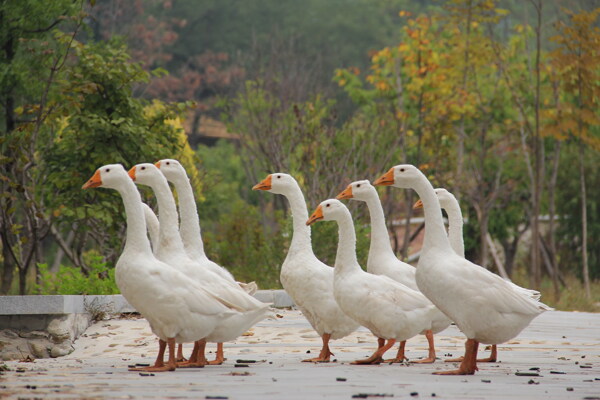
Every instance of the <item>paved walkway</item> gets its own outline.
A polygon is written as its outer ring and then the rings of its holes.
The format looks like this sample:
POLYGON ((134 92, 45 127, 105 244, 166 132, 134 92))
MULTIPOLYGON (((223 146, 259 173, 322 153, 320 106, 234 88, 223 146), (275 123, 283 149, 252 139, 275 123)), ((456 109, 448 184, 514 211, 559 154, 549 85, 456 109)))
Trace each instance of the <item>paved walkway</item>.
MULTIPOLYGON (((187 399, 338 399, 391 397, 409 399, 600 399, 600 314, 561 312, 548 312, 539 317, 516 339, 499 347, 499 364, 480 364, 478 373, 473 376, 433 376, 432 371, 453 368, 452 364, 439 361, 432 365, 399 365, 353 366, 348 362, 371 355, 376 342, 370 333, 362 329, 347 337, 331 344, 337 361, 327 364, 301 363, 301 359, 317 356, 321 341, 298 311, 276 310, 280 317, 263 321, 252 330, 253 335, 245 336, 225 347, 227 361, 222 365, 143 376, 139 372, 127 372, 127 365, 152 362, 157 350, 156 342, 143 319, 116 319, 95 323, 75 344, 76 349, 71 355, 58 359, 40 359, 33 362, 6 362, 10 370, 0 375, 0 398, 19 399, 99 399, 136 398, 187 399), (237 360, 255 360, 246 366, 236 367, 237 360), (533 374, 537 376, 520 376, 515 373, 533 374)), ((436 338, 438 357, 462 355, 464 338, 453 325, 436 338)), ((420 335, 407 343, 408 357, 418 358, 426 355, 426 340, 420 335)), ((388 355, 395 355, 396 347, 388 355)))

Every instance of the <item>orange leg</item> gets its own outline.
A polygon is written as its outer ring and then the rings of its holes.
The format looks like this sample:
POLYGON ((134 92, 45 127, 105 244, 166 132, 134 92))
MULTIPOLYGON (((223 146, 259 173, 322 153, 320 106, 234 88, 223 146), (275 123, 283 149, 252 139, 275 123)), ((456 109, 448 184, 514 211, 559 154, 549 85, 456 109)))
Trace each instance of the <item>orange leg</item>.
POLYGON ((491 349, 490 356, 486 358, 481 359, 477 359, 477 362, 496 362, 497 360, 497 345, 493 344, 495 345, 491 345, 491 349))
POLYGON ((217 343, 217 349, 216 356, 215 360, 208 362, 209 365, 220 365, 227 359, 224 357, 223 344, 224 343, 217 343))
POLYGON ((403 363, 405 359, 407 359, 405 356, 405 350, 406 340, 402 341, 401 340, 396 357, 392 359, 385 360, 384 362, 389 363, 403 363))
POLYGON ((309 362, 322 363, 329 362, 330 360, 330 356, 334 355, 330 350, 330 349, 328 344, 331 337, 331 334, 326 333, 322 335, 322 341, 323 345, 321 350, 319 356, 315 358, 303 360, 303 362, 309 362))
POLYGON ((463 359, 460 365, 458 370, 446 371, 442 371, 434 372, 435 375, 473 375, 478 369, 476 364, 477 360, 477 354, 479 342, 473 339, 468 339, 465 346, 465 354, 463 359))
POLYGON ((434 363, 436 359, 436 356, 434 343, 433 334, 431 330, 427 330, 425 334, 426 337, 428 342, 429 346, 428 358, 412 361, 414 363, 434 363))
POLYGON ((373 354, 373 355, 366 359, 358 360, 351 363, 352 365, 358 365, 379 364, 384 361, 383 358, 384 353, 395 344, 396 340, 394 339, 388 339, 387 343, 383 347, 379 347, 373 354))
MULTIPOLYGON (((163 360, 166 347, 167 343, 159 338, 159 351, 153 367, 157 367, 156 368, 165 366, 164 365, 164 360, 163 360)), ((147 371, 147 369, 152 367, 141 367, 137 368, 129 368, 129 371, 147 371)))
POLYGON ((206 342, 203 338, 202 340, 194 342, 194 347, 191 355, 190 356, 189 360, 177 364, 178 367, 185 368, 200 368, 204 367, 207 363, 204 357, 204 347, 206 342))
MULTIPOLYGON (((491 352, 489 358, 477 359, 477 362, 496 362, 497 360, 497 345, 493 344, 491 348, 491 352)), ((464 361, 462 356, 457 358, 451 359, 447 359, 443 361, 445 362, 460 362, 464 361)))
POLYGON ((176 360, 178 363, 187 361, 187 360, 183 355, 183 346, 180 342, 178 345, 176 360))
POLYGON ((132 371, 157 372, 173 371, 176 369, 175 354, 175 338, 169 338, 166 342, 162 340, 159 340, 159 352, 154 366, 148 367, 136 368, 132 368, 128 370, 132 371), (166 365, 163 360, 165 349, 168 345, 169 351, 169 357, 166 365))

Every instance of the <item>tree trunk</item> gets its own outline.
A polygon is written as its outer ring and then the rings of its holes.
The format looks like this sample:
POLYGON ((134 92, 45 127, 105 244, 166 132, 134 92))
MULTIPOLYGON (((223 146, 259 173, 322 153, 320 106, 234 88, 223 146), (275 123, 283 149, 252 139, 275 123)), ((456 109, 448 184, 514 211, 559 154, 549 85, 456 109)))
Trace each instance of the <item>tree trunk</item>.
POLYGON ((504 251, 505 270, 510 279, 514 268, 514 262, 516 255, 520 238, 520 237, 516 235, 510 240, 505 240, 501 241, 502 246, 504 251))
MULTIPOLYGON (((465 126, 465 119, 462 115, 460 119, 460 124, 458 128, 457 159, 456 175, 458 178, 453 188, 453 193, 458 201, 460 202, 461 198, 461 192, 460 181, 464 172, 464 145, 466 137, 465 126)), ((464 61, 462 81, 462 89, 465 93, 467 89, 469 64, 470 38, 472 18, 472 11, 473 5, 471 0, 467 1, 466 32, 466 38, 464 56, 464 61)))
POLYGON ((0 294, 5 295, 9 292, 12 286, 14 275, 15 264, 5 239, 4 235, 2 235, 2 248, 3 264, 2 279, 0 289, 0 294))
POLYGON ((479 219, 480 233, 480 265, 489 270, 489 249, 487 239, 488 234, 489 236, 488 229, 488 215, 486 211, 482 211, 479 219))
POLYGON ((19 268, 19 294, 21 295, 25 295, 26 293, 26 285, 27 269, 21 268, 19 268))
POLYGON ((560 156, 561 142, 557 140, 555 144, 552 174, 548 189, 549 203, 549 233, 548 231, 549 239, 549 256, 553 271, 552 278, 554 293, 554 300, 558 303, 560 296, 560 292, 559 275, 558 271, 559 267, 557 261, 556 253, 555 224, 554 217, 555 219, 555 196, 558 171, 560 156))
POLYGON ((581 197, 582 227, 582 250, 583 272, 583 280, 586 297, 589 301, 591 298, 590 282, 587 249, 587 207, 586 194, 585 171, 584 157, 585 155, 585 146, 582 140, 580 138, 579 144, 580 190, 581 197))
POLYGON ((495 245, 491 236, 488 231, 486 235, 486 240, 487 242, 493 259, 499 274, 501 277, 507 280, 511 280, 508 274, 497 253, 497 250, 495 245))
MULTIPOLYGON (((8 210, 12 207, 12 198, 7 196, 4 200, 0 199, 0 207, 2 207, 2 217, 4 219, 0 225, 1 229, 3 262, 2 281, 0 289, 0 294, 7 294, 11 287, 14 276, 14 270, 16 266, 10 250, 10 243, 8 237, 11 233, 12 219, 8 214, 8 210)), ((3 78, 4 84, 2 88, 2 100, 4 104, 4 130, 0 132, 4 136, 8 136, 15 128, 16 121, 15 117, 14 108, 15 101, 12 76, 8 75, 3 78)), ((13 61, 16 52, 14 44, 14 38, 10 33, 2 44, 4 64, 9 65, 13 61)), ((0 175, 6 176, 12 168, 13 163, 12 158, 8 158, 8 162, 0 164, 0 175)), ((6 181, 0 179, 0 189, 2 193, 10 193, 10 189, 6 181)), ((0 24, 7 23, 4 13, 0 11, 0 24)))
POLYGON ((532 250, 531 254, 532 272, 532 276, 530 276, 530 283, 533 288, 539 290, 541 283, 540 251, 538 238, 540 233, 539 228, 539 219, 542 187, 541 186, 543 171, 543 149, 540 137, 540 89, 541 85, 540 78, 541 35, 542 1, 534 3, 537 13, 537 24, 535 28, 536 36, 535 83, 535 122, 533 139, 534 167, 534 180, 532 198, 533 202, 532 207, 531 225, 532 231, 532 250))

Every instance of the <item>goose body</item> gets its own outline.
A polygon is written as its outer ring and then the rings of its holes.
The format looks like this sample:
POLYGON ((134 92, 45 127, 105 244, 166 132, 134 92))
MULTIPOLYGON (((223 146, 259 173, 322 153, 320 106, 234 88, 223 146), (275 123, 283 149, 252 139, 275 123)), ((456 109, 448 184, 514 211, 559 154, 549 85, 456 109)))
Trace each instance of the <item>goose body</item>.
POLYGON ((174 348, 175 340, 182 343, 196 341, 205 337, 213 331, 219 322, 240 314, 223 300, 195 282, 190 282, 189 278, 168 264, 157 259, 153 254, 146 233, 146 227, 140 194, 121 164, 113 164, 100 167, 91 179, 82 188, 105 187, 115 189, 121 194, 127 215, 127 234, 125 247, 116 265, 116 282, 121 292, 128 302, 147 319, 154 334, 161 338, 161 350, 154 366, 144 369, 151 371, 175 370, 174 348), (169 346, 169 362, 165 366, 161 358, 167 342, 169 346))
MULTIPOLYGON (((455 196, 447 190, 443 188, 436 188, 434 191, 440 203, 441 208, 446 211, 448 218, 448 237, 450 245, 456 254, 465 258, 463 232, 463 218, 459 203, 455 196)), ((515 291, 520 292, 525 295, 530 297, 535 300, 539 300, 540 296, 540 292, 520 287, 509 281, 507 281, 515 291)), ((477 359, 478 362, 497 362, 497 344, 492 344, 490 356, 482 359, 477 359)), ((462 361, 462 357, 444 360, 450 362, 462 361)), ((415 208, 422 208, 422 201, 420 200, 415 203, 415 208)))
MULTIPOLYGON (((200 283, 213 293, 237 310, 238 314, 218 322, 213 330, 204 338, 208 342, 215 342, 219 343, 235 339, 256 323, 268 316, 268 305, 259 301, 244 291, 232 280, 224 279, 219 275, 203 267, 203 265, 191 259, 185 251, 178 228, 177 208, 166 178, 154 164, 145 163, 137 165, 130 170, 130 175, 136 183, 147 185, 151 187, 156 196, 159 208, 159 241, 156 253, 157 258, 171 265, 187 276, 192 281, 200 283)), ((200 363, 204 362, 202 354, 197 362, 200 363)), ((222 353, 216 363, 222 363, 222 353)))
POLYGON ((319 357, 304 361, 315 361, 322 362, 329 361, 331 353, 328 346, 329 340, 345 337, 357 329, 359 324, 343 312, 334 298, 333 291, 334 270, 319 260, 314 254, 311 243, 311 234, 310 227, 305 224, 308 214, 303 194, 297 182, 292 176, 282 173, 269 174, 262 182, 254 186, 253 190, 265 190, 272 193, 284 195, 289 202, 293 221, 293 236, 288 253, 281 267, 280 278, 282 285, 314 329, 323 338, 323 346, 319 357))
POLYGON ((521 290, 516 290, 511 284, 500 277, 460 256, 452 249, 443 224, 440 203, 430 182, 417 168, 411 165, 399 165, 392 168, 374 183, 412 189, 417 192, 423 204, 426 223, 424 243, 416 273, 416 279, 419 289, 439 308, 454 321, 467 338, 465 358, 457 371, 444 372, 450 374, 473 374, 476 369, 476 356, 479 343, 496 344, 505 342, 515 337, 539 314, 552 309, 521 290))
POLYGON ((434 314, 439 311, 421 293, 383 275, 376 275, 363 271, 356 258, 356 237, 351 215, 346 206, 336 199, 322 201, 307 223, 312 223, 319 220, 333 220, 337 222, 339 230, 339 239, 334 271, 334 296, 342 311, 367 328, 378 338, 388 340, 387 344, 376 351, 369 359, 356 362, 358 363, 381 363, 383 354, 396 340, 404 341, 420 333, 430 329, 434 314))

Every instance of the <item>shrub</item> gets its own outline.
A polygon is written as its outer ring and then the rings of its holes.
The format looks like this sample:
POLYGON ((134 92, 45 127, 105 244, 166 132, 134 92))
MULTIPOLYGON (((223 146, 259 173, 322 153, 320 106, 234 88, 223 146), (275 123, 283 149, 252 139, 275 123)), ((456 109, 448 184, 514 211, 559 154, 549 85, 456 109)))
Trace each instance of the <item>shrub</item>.
POLYGON ((65 266, 61 265, 58 272, 54 274, 49 271, 47 264, 39 264, 39 284, 35 285, 34 293, 45 295, 59 294, 60 295, 103 295, 118 294, 119 290, 116 285, 115 278, 115 269, 110 267, 98 256, 92 256, 88 275, 84 274, 79 268, 65 266))

